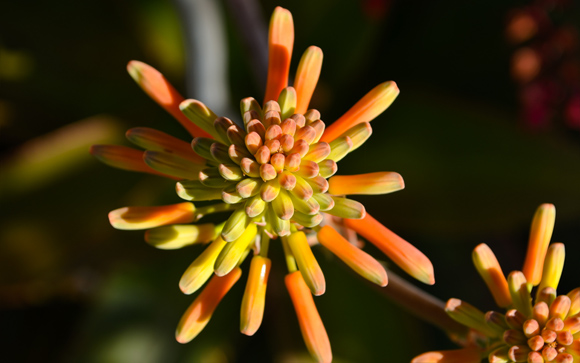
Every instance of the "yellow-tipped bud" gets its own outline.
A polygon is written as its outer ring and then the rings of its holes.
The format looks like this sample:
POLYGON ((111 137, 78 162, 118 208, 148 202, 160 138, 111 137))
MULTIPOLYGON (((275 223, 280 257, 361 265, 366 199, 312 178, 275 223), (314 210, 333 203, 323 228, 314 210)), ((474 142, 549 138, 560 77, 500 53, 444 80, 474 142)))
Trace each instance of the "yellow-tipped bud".
POLYGON ((242 179, 244 175, 240 167, 236 165, 228 164, 221 164, 218 166, 218 170, 220 174, 224 179, 232 181, 238 181, 242 179))
POLYGON ((323 177, 319 176, 318 176, 304 180, 311 186, 313 193, 325 193, 328 191, 329 185, 328 181, 323 177))
POLYGON ((349 153, 353 146, 353 143, 349 136, 343 136, 345 137, 340 137, 330 142, 331 151, 327 158, 336 162, 341 160, 349 153))
POLYGON ((308 228, 312 228, 319 225, 322 221, 323 220, 323 216, 322 215, 318 213, 311 215, 306 214, 296 211, 295 211, 291 221, 300 225, 308 228))
POLYGON ((319 175, 325 178, 328 178, 332 176, 336 173, 338 168, 337 163, 333 160, 328 159, 321 161, 319 164, 319 175))
POLYGON ((245 206, 246 210, 246 214, 251 218, 257 217, 259 215, 264 211, 266 206, 266 202, 262 199, 260 195, 254 195, 256 196, 252 197, 247 201, 245 206))
POLYGON ((308 215, 313 215, 318 213, 320 209, 320 205, 314 197, 311 198, 307 201, 298 198, 291 193, 288 193, 291 199, 295 209, 301 213, 308 215))
POLYGON ((324 363, 328 363, 332 361, 332 354, 329 339, 309 289, 306 284, 300 271, 296 271, 285 276, 285 283, 294 306, 302 335, 307 348, 311 355, 319 362, 324 363))
POLYGON ((532 313, 531 296, 527 286, 527 281, 523 273, 519 271, 514 271, 509 274, 508 279, 508 286, 514 307, 526 317, 531 316, 532 313))
POLYGON ((225 247, 226 243, 221 237, 218 237, 198 256, 186 270, 180 279, 179 286, 181 290, 184 294, 191 294, 198 290, 214 273, 214 268, 215 262, 222 249, 225 247))
POLYGON ((279 183, 277 179, 273 179, 268 181, 262 185, 260 191, 260 195, 263 200, 268 203, 271 202, 277 198, 280 192, 281 188, 279 183))
POLYGON ((230 274, 221 277, 217 276, 213 277, 207 286, 202 292, 194 301, 186 311, 179 322, 176 332, 176 340, 180 343, 184 344, 189 342, 199 334, 207 324, 220 301, 231 288, 237 282, 241 275, 241 268, 236 268, 230 274))
POLYGON ((257 225, 251 222, 240 237, 229 243, 222 249, 215 262, 214 269, 216 275, 223 276, 229 273, 232 269, 238 265, 243 255, 251 245, 255 239, 257 232, 257 225))
POLYGON ((256 178, 260 177, 260 164, 256 162, 253 158, 245 157, 243 158, 242 158, 240 163, 240 167, 244 174, 250 177, 251 178, 256 178))
POLYGON ((282 120, 286 119, 295 113, 296 106, 297 102, 297 95, 295 89, 292 87, 285 87, 280 93, 278 100, 281 110, 280 114, 282 120))
POLYGON ((315 137, 313 141, 314 143, 318 143, 324 132, 325 128, 325 123, 321 120, 317 120, 309 124, 315 131, 316 132, 315 137))
POLYGON ((145 206, 139 207, 124 207, 111 211, 108 216, 110 223, 114 228, 124 230, 136 230, 153 228, 165 225, 174 224, 184 224, 193 222, 195 219, 195 207, 193 203, 186 202, 182 203, 162 206, 147 207, 145 206))
POLYGON ((296 262, 305 282, 315 296, 324 294, 326 287, 324 276, 312 252, 307 240, 306 235, 302 232, 294 232, 288 238, 288 244, 296 260, 296 262))
POLYGON ((318 176, 319 172, 319 165, 315 162, 310 160, 306 160, 302 159, 299 169, 296 173, 296 175, 309 179, 318 176))
POLYGON ((328 193, 336 195, 349 195, 358 194, 373 195, 391 193, 400 190, 404 188, 404 181, 400 174, 393 172, 376 172, 372 173, 346 176, 340 175, 334 176, 328 180, 329 184, 328 193))
POLYGON ((250 221, 244 207, 239 207, 241 208, 236 209, 228 219, 225 224, 221 234, 222 238, 227 242, 231 242, 239 238, 244 232, 247 228, 250 221))
POLYGON ((329 144, 324 142, 318 142, 309 146, 309 150, 304 157, 305 160, 310 160, 319 163, 328 157, 331 151, 329 144))
POLYGON ((468 327, 476 330, 490 337, 497 337, 499 332, 486 324, 485 314, 473 306, 458 299, 452 298, 447 303, 445 307, 445 311, 451 318, 468 327))
POLYGON ((243 334, 251 336, 257 331, 261 324, 264 312, 266 288, 271 265, 270 259, 257 255, 252 258, 247 282, 241 305, 241 314, 240 329, 243 334))
POLYGON ((562 272, 564 264, 565 256, 565 249, 564 244, 560 243, 554 243, 548 249, 543 268, 542 278, 540 284, 537 289, 538 293, 546 287, 551 287, 556 290, 558 286, 562 272))
POLYGON ((335 203, 334 200, 331 196, 327 194, 318 193, 313 195, 313 198, 318 202, 320 207, 320 211, 326 211, 330 210, 335 207, 334 206, 335 203))
POLYGON ((177 225, 165 226, 146 231, 145 236, 145 241, 156 248, 169 250, 182 248, 182 247, 198 243, 207 243, 215 239, 219 233, 216 229, 216 225, 209 223, 204 224, 190 225, 177 225))
POLYGON ((507 282, 500 265, 491 249, 485 244, 479 244, 474 250, 472 254, 472 259, 477 270, 491 292, 497 305, 501 307, 506 308, 512 304, 511 296, 509 291, 507 282))
POLYGON ((243 99, 240 101, 240 111, 242 115, 246 112, 250 111, 252 110, 256 112, 260 115, 263 113, 261 108, 259 102, 252 97, 248 97, 243 99))
POLYGON ((184 180, 176 183, 176 191, 179 197, 185 200, 194 201, 198 201, 213 200, 221 198, 222 192, 220 188, 214 188, 203 185, 200 181, 196 180, 184 180))
POLYGON ((283 189, 280 189, 277 197, 271 202, 274 211, 279 218, 285 220, 289 220, 294 213, 294 205, 287 191, 283 189))
POLYGON ((323 226, 317 234, 319 242, 333 253, 361 276, 380 286, 386 286, 388 282, 387 273, 381 264, 372 257, 350 243, 332 227, 328 226, 323 226))
POLYGON ((360 147, 370 137, 372 133, 372 129, 369 122, 362 122, 352 127, 343 133, 341 137, 347 136, 352 140, 353 145, 349 152, 353 151, 360 147))
POLYGON ((569 297, 565 295, 561 295, 556 297, 556 298, 553 302, 550 307, 549 318, 558 318, 562 320, 565 320, 569 313, 571 304, 571 301, 569 297))
POLYGON ((227 180, 223 178, 220 174, 219 167, 215 167, 205 168, 199 172, 199 181, 204 185, 211 188, 224 188, 231 185, 233 185, 236 183, 233 181, 227 180))
POLYGON ((204 104, 197 100, 189 99, 179 103, 179 108, 186 119, 190 121, 189 124, 193 124, 199 129, 203 130, 203 132, 196 132, 191 135, 199 137, 219 138, 219 136, 213 125, 214 120, 218 117, 216 114, 204 104))
POLYGON ((326 213, 337 216, 342 218, 355 219, 360 219, 365 217, 366 211, 364 205, 354 200, 342 197, 337 197, 331 196, 334 201, 334 207, 326 212, 326 213))
POLYGON ((530 284, 534 286, 538 285, 541 280, 545 257, 552 234, 555 221, 555 208, 553 204, 542 204, 536 211, 532 222, 527 253, 522 271, 530 284))
POLYGON ((240 195, 244 198, 248 198, 255 195, 259 193, 263 183, 262 179, 256 178, 247 178, 240 181, 237 185, 236 183, 236 188, 240 195))
POLYGON ((311 198, 314 192, 312 187, 304 178, 297 176, 295 176, 296 182, 295 186, 291 191, 296 197, 305 201, 311 198))

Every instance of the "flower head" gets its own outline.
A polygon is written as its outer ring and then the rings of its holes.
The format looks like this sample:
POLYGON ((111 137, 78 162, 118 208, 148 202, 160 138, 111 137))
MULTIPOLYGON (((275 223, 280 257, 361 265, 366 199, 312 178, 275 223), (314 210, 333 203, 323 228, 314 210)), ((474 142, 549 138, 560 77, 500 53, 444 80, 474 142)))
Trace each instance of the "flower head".
POLYGON ((580 291, 578 287, 564 296, 556 293, 563 267, 565 252, 563 243, 555 243, 549 246, 555 219, 555 207, 551 204, 543 204, 538 209, 533 219, 526 259, 522 271, 513 271, 506 278, 494 254, 487 245, 481 244, 474 249, 473 260, 477 270, 490 290, 498 306, 507 310, 503 313, 492 311, 484 313, 475 307, 458 299, 450 299, 445 308, 449 316, 472 330, 472 339, 467 341, 467 347, 457 350, 424 353, 413 360, 414 363, 451 362, 477 363, 486 358, 490 363, 509 362, 530 362, 534 363, 551 362, 580 362, 580 291), (537 285, 534 299, 531 290, 537 285))
POLYGON ((280 241, 285 253, 288 271, 285 282, 294 305, 304 339, 311 354, 320 361, 330 361, 332 357, 329 341, 311 295, 322 295, 326 288, 324 276, 310 247, 318 241, 363 277, 381 286, 387 285, 387 274, 380 263, 347 240, 340 232, 350 228, 369 240, 412 276, 426 283, 434 283, 432 264, 423 254, 368 215, 362 204, 344 196, 356 194, 384 194, 403 189, 403 178, 394 171, 336 177, 337 162, 364 143, 373 133, 369 122, 385 110, 400 92, 394 82, 386 82, 374 88, 343 116, 327 128, 317 110, 308 108, 322 65, 322 51, 313 45, 306 50, 298 67, 293 87, 288 87, 288 75, 294 37, 292 14, 279 6, 274 12, 270 25, 268 81, 263 105, 251 97, 241 100, 241 124, 217 115, 200 101, 183 99, 158 71, 139 61, 129 62, 129 73, 142 88, 181 123, 193 137, 191 144, 153 129, 137 128, 127 131, 127 138, 146 152, 118 146, 96 146, 91 150, 97 158, 114 167, 164 176, 178 180, 176 187, 177 195, 188 202, 158 207, 124 207, 109 213, 110 224, 119 229, 147 229, 145 240, 161 249, 174 249, 197 243, 210 243, 186 270, 178 285, 185 294, 192 294, 210 281, 182 318, 177 331, 177 341, 184 343, 190 341, 203 329, 220 300, 241 275, 239 266, 253 250, 253 255, 241 309, 241 332, 253 336, 262 321, 268 277, 272 265, 268 255, 270 241, 280 241), (220 224, 193 224, 209 213, 230 212, 229 218, 220 224), (215 201, 220 202, 199 207, 198 202, 215 201))

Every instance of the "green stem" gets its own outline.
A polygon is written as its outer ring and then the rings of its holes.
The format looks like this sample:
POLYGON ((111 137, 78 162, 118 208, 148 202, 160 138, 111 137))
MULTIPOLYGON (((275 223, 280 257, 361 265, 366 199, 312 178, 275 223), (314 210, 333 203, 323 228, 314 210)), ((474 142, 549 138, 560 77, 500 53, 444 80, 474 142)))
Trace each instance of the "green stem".
POLYGON ((263 257, 267 257, 269 248, 270 240, 269 236, 262 230, 261 234, 260 245, 260 251, 259 255, 263 257))
POLYGON ((281 237, 281 240, 285 255, 287 265, 289 273, 290 273, 294 272, 298 270, 297 267, 295 259, 288 245, 287 238, 285 237, 281 237))

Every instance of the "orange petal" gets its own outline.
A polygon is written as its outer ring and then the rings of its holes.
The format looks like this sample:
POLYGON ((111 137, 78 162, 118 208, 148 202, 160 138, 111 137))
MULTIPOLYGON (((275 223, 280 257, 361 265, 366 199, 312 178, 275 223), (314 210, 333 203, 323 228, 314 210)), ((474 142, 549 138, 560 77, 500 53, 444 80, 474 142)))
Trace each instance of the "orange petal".
POLYGON ((346 195, 361 194, 370 195, 385 194, 397 191, 404 188, 404 181, 400 174, 393 172, 374 172, 376 173, 371 173, 355 175, 339 175, 331 177, 328 181, 329 183, 329 189, 327 193, 337 195, 346 195))
POLYGON ((287 87, 289 70, 294 40, 294 27, 292 15, 288 10, 277 6, 273 14, 270 22, 269 37, 269 52, 268 75, 264 104, 269 101, 278 99, 280 92, 287 87))
POLYGON ((322 50, 315 46, 310 46, 304 53, 300 61, 296 74, 294 85, 297 95, 297 104, 295 112, 299 114, 304 114, 307 110, 313 93, 319 78, 322 64, 323 56, 322 50))
POLYGON ((177 180, 180 179, 179 178, 158 172, 147 165, 143 159, 144 152, 143 151, 120 145, 92 145, 89 152, 100 161, 109 166, 129 171, 145 172, 150 174, 162 176, 177 180))
POLYGON ((480 363, 482 359, 480 350, 475 347, 470 347, 462 349, 441 351, 436 351, 424 353, 414 358, 410 363, 480 363))
POLYGON ((263 317, 265 302, 265 297, 268 278, 271 266, 271 259, 257 255, 252 258, 250 269, 246 286, 241 306, 241 321, 240 328, 242 333, 251 337, 257 331, 261 324, 263 317))
POLYGON ((180 110, 179 105, 184 99, 166 79, 161 73, 152 67, 144 63, 137 61, 130 61, 127 66, 128 71, 131 76, 148 95, 153 99, 175 118, 185 127, 192 136, 205 137, 212 137, 189 120, 180 110))
POLYGON ((304 281, 302 276, 299 271, 296 271, 285 276, 285 283, 295 309, 303 338, 310 354, 319 362, 332 362, 332 353, 329 339, 309 289, 304 281))
POLYGON ((288 238, 288 244, 296 260, 300 272, 302 273, 304 280, 314 295, 318 296, 324 294, 326 286, 324 276, 321 269, 312 252, 307 240, 306 235, 302 232, 294 232, 288 238))
POLYGON ((171 205, 159 206, 148 206, 126 207, 121 208, 111 211, 108 216, 111 224, 114 228, 124 230, 134 230, 147 229, 170 224, 192 223, 195 219, 195 206, 189 202, 185 202, 171 205))
POLYGON ((374 219, 368 212, 365 217, 361 219, 345 219, 344 222, 347 227, 352 229, 376 246, 400 267, 412 276, 420 281, 431 285, 435 283, 433 267, 429 259, 417 249, 374 219))
POLYGON ((321 228, 317 234, 319 242, 333 253, 355 271, 363 277, 380 286, 386 286, 388 282, 387 273, 381 264, 372 257, 349 242, 333 228, 327 225, 321 228))
POLYGON ((538 285, 541 281, 543 269, 544 261, 553 231, 555 220, 555 208, 553 204, 542 204, 536 211, 532 223, 527 253, 522 271, 526 278, 527 282, 534 286, 538 285))
POLYGON ((338 137, 353 126, 363 122, 370 122, 388 108, 398 95, 399 90, 395 82, 389 81, 377 86, 356 103, 352 108, 336 121, 326 128, 321 140, 329 143, 338 137))
POLYGON ((238 267, 226 275, 221 277, 217 276, 213 277, 208 284, 183 315, 177 327, 176 334, 176 340, 180 343, 184 344, 189 342, 197 336, 202 331, 209 321, 218 304, 235 283, 237 282, 241 275, 242 270, 238 267))
POLYGON ((476 268, 491 292, 498 306, 506 308, 512 304, 512 300, 510 294, 507 281, 499 264, 492 250, 485 244, 479 244, 474 250, 472 254, 473 261, 476 268))

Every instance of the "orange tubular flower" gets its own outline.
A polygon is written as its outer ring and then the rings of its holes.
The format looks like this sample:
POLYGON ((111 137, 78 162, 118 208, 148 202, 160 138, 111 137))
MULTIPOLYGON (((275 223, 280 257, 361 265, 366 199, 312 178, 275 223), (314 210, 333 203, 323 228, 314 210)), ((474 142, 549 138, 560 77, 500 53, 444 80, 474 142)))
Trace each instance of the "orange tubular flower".
POLYGON ((484 244, 477 246, 473 254, 474 264, 500 307, 506 309, 505 313, 491 311, 484 313, 473 306, 458 299, 450 299, 445 309, 446 313, 456 321, 468 327, 477 338, 466 342, 469 346, 460 350, 423 353, 414 359, 412 363, 449 362, 479 362, 485 359, 491 363, 510 362, 565 362, 569 363, 580 362, 580 288, 576 288, 566 295, 557 295, 556 291, 564 264, 564 245, 560 243, 549 244, 554 224, 555 208, 550 204, 543 204, 538 209, 533 219, 525 266, 529 266, 528 275, 519 271, 511 272, 506 280, 493 252, 484 244), (537 285, 535 300, 532 298, 531 289, 537 285))
POLYGON ((217 306, 226 294, 240 278, 242 272, 240 268, 236 268, 227 275, 220 277, 215 275, 199 296, 193 302, 184 314, 179 323, 176 332, 176 338, 179 343, 187 343, 196 337, 208 323, 217 306))
POLYGON ((319 315, 308 287, 304 281, 300 273, 297 271, 286 275, 285 280, 286 286, 292 300, 297 316, 302 334, 307 347, 312 356, 320 362, 332 362, 332 354, 329 339, 321 319, 319 315))
POLYGON ((347 196, 385 194, 404 189, 403 178, 396 172, 380 172, 358 175, 334 176, 338 169, 337 162, 362 145, 372 134, 370 122, 387 108, 400 92, 393 81, 379 84, 327 129, 318 110, 308 108, 321 71, 323 55, 319 47, 310 46, 300 60, 293 87, 288 86, 289 71, 294 41, 294 23, 289 10, 277 7, 270 21, 268 77, 263 105, 251 97, 241 100, 241 118, 237 123, 225 117, 220 117, 198 100, 184 99, 159 72, 142 62, 133 61, 128 64, 129 73, 145 92, 178 120, 193 136, 191 143, 149 128, 141 127, 131 129, 126 134, 128 140, 146 151, 111 145, 94 146, 91 151, 98 159, 111 166, 132 171, 138 171, 176 179, 176 194, 188 202, 158 207, 126 207, 112 211, 109 216, 112 226, 118 229, 146 229, 145 240, 159 249, 176 249, 195 244, 209 244, 183 273, 178 285, 185 295, 202 290, 179 324, 177 338, 180 342, 190 341, 203 329, 221 298, 239 276, 239 267, 249 255, 253 255, 241 309, 240 331, 251 336, 258 330, 264 315, 266 290, 271 264, 268 254, 269 242, 281 242, 289 272, 286 281, 307 347, 317 360, 326 362, 332 359, 330 344, 311 296, 325 293, 327 281, 315 257, 317 240, 360 275, 382 287, 388 283, 387 272, 377 260, 353 245, 338 232, 351 228, 374 244, 412 276, 428 284, 434 283, 433 266, 423 254, 368 215, 363 205, 347 196), (222 223, 193 224, 207 215, 229 211, 229 217, 222 223), (216 201, 200 207, 197 202, 216 201))

